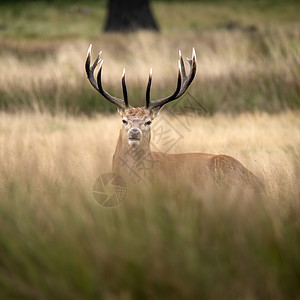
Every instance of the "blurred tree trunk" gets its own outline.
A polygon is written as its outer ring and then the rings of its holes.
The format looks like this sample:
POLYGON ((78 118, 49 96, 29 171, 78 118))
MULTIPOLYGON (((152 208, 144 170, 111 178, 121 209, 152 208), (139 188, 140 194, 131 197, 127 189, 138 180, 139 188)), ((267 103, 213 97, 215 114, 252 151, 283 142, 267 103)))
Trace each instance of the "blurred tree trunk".
POLYGON ((135 31, 140 29, 144 29, 157 31, 159 30, 151 12, 149 4, 149 0, 109 0, 108 7, 108 18, 105 26, 103 31, 126 32, 130 32, 135 31))

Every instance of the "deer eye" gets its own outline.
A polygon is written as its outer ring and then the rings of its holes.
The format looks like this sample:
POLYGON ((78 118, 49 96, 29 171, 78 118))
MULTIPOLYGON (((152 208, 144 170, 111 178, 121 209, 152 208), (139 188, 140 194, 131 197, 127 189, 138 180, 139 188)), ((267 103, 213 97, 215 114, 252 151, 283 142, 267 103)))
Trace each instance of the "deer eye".
POLYGON ((151 121, 147 121, 145 124, 146 126, 150 126, 152 122, 151 121))
POLYGON ((123 119, 122 122, 125 126, 126 125, 129 123, 127 121, 123 119))

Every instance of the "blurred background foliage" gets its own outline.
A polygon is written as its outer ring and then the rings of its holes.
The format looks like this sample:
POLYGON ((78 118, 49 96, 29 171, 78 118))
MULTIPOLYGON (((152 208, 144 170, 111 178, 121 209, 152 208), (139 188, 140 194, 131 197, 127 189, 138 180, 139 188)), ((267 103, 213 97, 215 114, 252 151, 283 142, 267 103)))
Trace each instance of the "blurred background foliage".
POLYGON ((210 114, 221 111, 234 113, 259 110, 273 112, 300 107, 299 92, 299 13, 300 5, 298 1, 273 1, 269 0, 247 1, 224 0, 208 1, 151 1, 152 11, 160 28, 160 33, 141 32, 124 34, 104 34, 103 29, 107 16, 107 1, 75 1, 2 1, 0 5, 0 70, 2 74, 0 85, 0 109, 7 111, 24 110, 49 110, 53 113, 64 110, 72 114, 91 114, 101 111, 115 111, 114 107, 104 101, 89 85, 85 78, 83 67, 86 50, 91 42, 95 45, 94 51, 103 50, 103 57, 106 58, 104 82, 110 92, 120 97, 120 74, 124 65, 128 69, 127 77, 130 100, 133 105, 142 105, 145 97, 145 89, 147 74, 150 67, 154 69, 154 81, 152 91, 152 98, 161 98, 174 89, 175 81, 177 52, 180 48, 187 57, 194 46, 198 55, 198 71, 196 80, 188 91, 206 107, 210 114), (14 85, 15 81, 23 81, 22 85, 14 85), (48 70, 44 74, 40 71, 47 66, 48 70), (6 72, 11 65, 11 72, 6 72))

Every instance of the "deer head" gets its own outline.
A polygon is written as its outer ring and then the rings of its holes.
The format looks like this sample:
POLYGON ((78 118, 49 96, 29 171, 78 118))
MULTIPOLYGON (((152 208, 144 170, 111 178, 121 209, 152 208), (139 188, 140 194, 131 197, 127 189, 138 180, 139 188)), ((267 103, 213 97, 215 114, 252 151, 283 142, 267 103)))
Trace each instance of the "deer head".
POLYGON ((122 87, 124 100, 115 97, 111 95, 103 89, 101 81, 102 75, 103 59, 100 58, 102 52, 101 50, 92 66, 90 65, 91 57, 91 49, 92 45, 91 44, 88 50, 85 68, 87 76, 92 86, 106 99, 117 106, 119 112, 122 117, 122 121, 123 125, 121 129, 120 136, 122 143, 127 145, 132 148, 139 146, 149 147, 150 137, 150 125, 161 109, 164 105, 178 98, 184 94, 195 77, 196 69, 196 57, 194 47, 193 50, 192 58, 188 60, 190 67, 190 71, 188 75, 186 75, 185 67, 180 50, 179 53, 178 68, 177 87, 173 94, 167 97, 157 100, 150 101, 150 93, 152 78, 152 68, 150 72, 146 92, 146 105, 142 107, 133 107, 128 104, 127 90, 125 80, 125 69, 124 67, 122 78, 122 87), (97 75, 97 79, 95 79, 94 74, 95 68, 99 65, 100 67, 97 75))

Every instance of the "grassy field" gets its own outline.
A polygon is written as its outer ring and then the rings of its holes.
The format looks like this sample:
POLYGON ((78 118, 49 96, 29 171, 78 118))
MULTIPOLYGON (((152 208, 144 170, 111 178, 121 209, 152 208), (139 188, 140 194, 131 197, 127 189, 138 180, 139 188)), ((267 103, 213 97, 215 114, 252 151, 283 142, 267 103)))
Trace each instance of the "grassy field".
POLYGON ((153 2, 153 10, 161 28, 161 33, 140 32, 125 35, 100 33, 106 15, 103 1, 63 3, 59 1, 15 1, 13 5, 4 1, 0 7, 0 298, 117 299, 200 299, 300 299, 300 189, 299 185, 300 165, 300 56, 299 3, 295 1, 233 1, 153 2), (192 47, 196 47, 198 72, 187 96, 168 105, 153 124, 152 146, 171 153, 200 152, 231 155, 239 160, 264 183, 265 195, 255 194, 250 198, 215 189, 204 193, 177 186, 167 191, 163 182, 157 186, 128 188, 124 203, 114 208, 104 208, 92 197, 93 184, 100 175, 111 171, 111 162, 121 122, 113 107, 91 88, 83 71, 87 48, 93 42, 93 58, 103 49, 103 85, 114 95, 121 97, 121 74, 125 65, 129 100, 132 105, 144 105, 149 67, 153 68, 152 99, 168 95, 175 88, 178 49, 182 50, 184 56, 191 56, 192 47), (172 147, 158 140, 155 130, 157 124, 171 130, 171 139, 180 137, 172 147), (192 99, 197 107, 186 109, 192 99))
MULTIPOLYGON (((223 153, 235 156, 259 177, 266 186, 266 196, 246 200, 241 196, 233 197, 215 190, 199 197, 195 191, 181 189, 177 186, 167 194, 163 185, 150 190, 142 188, 128 191, 125 201, 119 206, 111 209, 101 207, 92 196, 92 186, 97 177, 111 170, 111 161, 120 125, 120 117, 99 115, 95 118, 55 116, 23 113, 16 115, 1 113, 0 118, 1 146, 0 233, 0 294, 4 297, 24 296, 28 298, 145 298, 251 298, 295 299, 299 294, 299 246, 300 226, 299 186, 300 124, 299 113, 289 112, 272 116, 264 114, 243 114, 233 118, 223 115, 206 118, 191 118, 189 132, 178 126, 183 138, 170 152, 201 151, 215 153, 223 153)), ((171 122, 183 121, 162 115, 171 122)))

